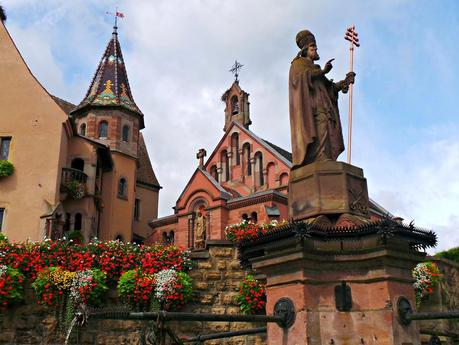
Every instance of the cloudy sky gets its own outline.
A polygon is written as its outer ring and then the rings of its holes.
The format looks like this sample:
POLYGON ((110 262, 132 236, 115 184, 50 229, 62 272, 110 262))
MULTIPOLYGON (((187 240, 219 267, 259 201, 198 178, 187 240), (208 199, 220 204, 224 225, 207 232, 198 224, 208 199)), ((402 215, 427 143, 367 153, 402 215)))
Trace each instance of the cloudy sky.
MULTIPOLYGON (((343 77, 349 66, 348 46, 342 35, 348 25, 355 23, 362 44, 355 56, 356 85, 354 90, 353 163, 363 168, 368 181, 370 196, 394 214, 436 231, 440 240, 438 250, 459 245, 459 112, 457 108, 459 66, 459 4, 456 0, 431 1, 423 0, 347 1, 293 0, 285 1, 263 0, 140 0, 136 1, 0 0, 8 15, 7 27, 34 74, 51 93, 74 103, 81 101, 111 34, 113 19, 104 13, 118 8, 126 16, 119 25, 119 35, 135 100, 146 116, 144 134, 155 171, 163 188, 160 194, 160 216, 170 214, 177 198, 197 165, 195 154, 202 147, 210 153, 223 134, 224 115, 220 96, 234 80, 228 71, 235 59, 244 64, 239 83, 250 94, 252 130, 260 136, 290 150, 290 136, 288 110, 288 71, 291 60, 297 52, 294 37, 299 30, 307 28, 316 35, 322 62, 335 57, 334 68, 328 76, 337 80, 343 77)), ((347 96, 340 99, 343 128, 347 128, 347 96)), ((347 159, 344 152, 339 159, 347 159)))

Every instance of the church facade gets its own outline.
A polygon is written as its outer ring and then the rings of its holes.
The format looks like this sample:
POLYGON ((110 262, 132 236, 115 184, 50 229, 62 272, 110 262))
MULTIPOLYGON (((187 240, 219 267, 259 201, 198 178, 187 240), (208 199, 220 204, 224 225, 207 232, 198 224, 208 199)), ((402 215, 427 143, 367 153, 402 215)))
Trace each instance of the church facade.
POLYGON ((120 239, 126 241, 143 241, 150 232, 148 223, 157 217, 158 197, 160 186, 153 170, 141 131, 144 127, 144 116, 135 103, 130 88, 116 27, 104 53, 85 97, 77 106, 49 94, 30 71, 6 29, 4 21, 0 21, 0 143, 2 150, 1 160, 13 163, 14 171, 10 176, 0 177, 0 230, 13 241, 38 240, 70 236, 87 241, 95 237, 104 240, 120 239))
MULTIPOLYGON (((221 139, 205 162, 206 152, 203 148, 197 154, 200 163, 174 205, 174 214, 154 220, 150 224, 153 234, 147 239, 148 243, 173 243, 197 250, 206 248, 206 242, 225 240, 225 228, 229 225, 239 223, 244 220, 256 223, 268 223, 275 220, 279 221, 288 220, 288 191, 289 175, 292 164, 292 157, 291 153, 258 136, 248 128, 251 123, 248 93, 243 91, 237 79, 223 95, 222 100, 225 105, 225 116, 224 133, 221 139)), ((374 220, 388 212, 374 202, 370 201, 370 215, 374 220)))

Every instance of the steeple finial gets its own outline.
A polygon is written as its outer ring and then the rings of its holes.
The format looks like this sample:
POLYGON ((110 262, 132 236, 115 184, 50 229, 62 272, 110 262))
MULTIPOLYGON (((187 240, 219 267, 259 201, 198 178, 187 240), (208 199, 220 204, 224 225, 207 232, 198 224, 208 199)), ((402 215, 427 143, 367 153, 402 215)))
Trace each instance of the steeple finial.
POLYGON ((119 12, 117 6, 116 9, 115 13, 110 12, 106 12, 106 14, 114 16, 114 20, 113 35, 117 35, 117 31, 118 27, 117 23, 118 17, 120 18, 124 18, 124 14, 121 12, 119 12))
POLYGON ((235 82, 237 83, 239 82, 238 78, 239 74, 239 70, 245 65, 240 64, 236 59, 235 62, 231 69, 229 71, 235 75, 235 82))

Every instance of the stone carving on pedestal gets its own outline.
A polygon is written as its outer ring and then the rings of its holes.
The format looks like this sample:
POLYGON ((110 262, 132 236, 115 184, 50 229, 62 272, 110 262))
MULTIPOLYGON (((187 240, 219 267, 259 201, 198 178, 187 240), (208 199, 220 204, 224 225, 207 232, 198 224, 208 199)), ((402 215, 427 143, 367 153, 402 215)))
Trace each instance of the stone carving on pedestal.
POLYGON ((368 217, 368 195, 366 182, 362 169, 336 160, 344 148, 343 138, 338 106, 338 95, 340 91, 346 93, 355 76, 354 72, 349 72, 343 80, 336 83, 326 77, 332 68, 332 59, 325 63, 323 69, 315 61, 320 60, 314 35, 306 29, 297 33, 296 42, 300 51, 291 64, 289 79, 289 93, 292 153, 293 165, 289 180, 289 215, 293 220, 298 220, 327 215, 335 219, 341 214, 351 214, 364 217, 368 217))

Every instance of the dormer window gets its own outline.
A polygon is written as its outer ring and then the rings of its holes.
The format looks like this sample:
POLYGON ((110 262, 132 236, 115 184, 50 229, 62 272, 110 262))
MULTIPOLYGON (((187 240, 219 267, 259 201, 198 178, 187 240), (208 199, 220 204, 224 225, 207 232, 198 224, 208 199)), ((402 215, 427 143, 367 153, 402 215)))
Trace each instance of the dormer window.
POLYGON ((231 106, 232 114, 234 115, 239 113, 239 101, 237 96, 235 94, 231 99, 231 106))
POLYGON ((108 135, 108 123, 105 121, 103 121, 99 123, 99 129, 98 133, 99 135, 99 139, 107 139, 108 135))

